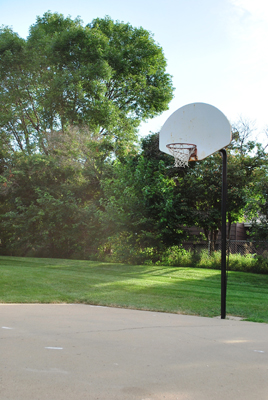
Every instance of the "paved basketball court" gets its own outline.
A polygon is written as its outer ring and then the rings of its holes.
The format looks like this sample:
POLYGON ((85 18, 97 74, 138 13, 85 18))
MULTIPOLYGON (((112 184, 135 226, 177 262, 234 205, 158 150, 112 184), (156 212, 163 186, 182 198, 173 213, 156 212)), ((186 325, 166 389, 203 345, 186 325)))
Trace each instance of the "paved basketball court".
POLYGON ((55 305, 0 305, 0 352, 1 356, 0 385, 1 400, 96 400, 161 400, 211 400, 231 399, 242 400, 268 400, 268 325, 232 320, 222 320, 180 315, 80 305, 55 305))

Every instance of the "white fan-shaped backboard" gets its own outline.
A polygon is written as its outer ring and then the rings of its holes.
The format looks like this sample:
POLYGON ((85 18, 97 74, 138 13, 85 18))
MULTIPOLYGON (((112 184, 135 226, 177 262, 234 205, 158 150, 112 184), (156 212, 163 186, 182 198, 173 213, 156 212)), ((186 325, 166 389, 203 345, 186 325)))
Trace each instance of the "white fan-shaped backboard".
POLYGON ((196 155, 195 160, 201 160, 225 147, 231 142, 232 136, 230 123, 224 114, 215 107, 204 103, 193 103, 184 106, 175 111, 167 120, 164 124, 160 132, 159 141, 159 146, 160 150, 170 155, 169 149, 165 146, 172 143, 188 143, 196 145, 196 155))

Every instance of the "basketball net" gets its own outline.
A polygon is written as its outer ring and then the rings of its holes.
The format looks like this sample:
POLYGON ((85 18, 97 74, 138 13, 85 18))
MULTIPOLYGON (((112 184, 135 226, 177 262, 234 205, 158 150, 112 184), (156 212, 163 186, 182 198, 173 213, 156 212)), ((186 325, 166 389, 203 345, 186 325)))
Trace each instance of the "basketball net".
POLYGON ((192 154, 195 153, 196 147, 197 146, 193 144, 183 143, 172 143, 167 145, 166 145, 174 159, 175 160, 174 167, 184 167, 188 166, 188 161, 189 161, 192 154))

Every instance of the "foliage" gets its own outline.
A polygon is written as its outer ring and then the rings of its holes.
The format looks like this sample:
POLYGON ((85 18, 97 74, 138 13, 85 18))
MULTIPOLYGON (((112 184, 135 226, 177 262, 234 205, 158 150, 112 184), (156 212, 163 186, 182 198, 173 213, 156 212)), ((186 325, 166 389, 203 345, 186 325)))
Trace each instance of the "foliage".
MULTIPOLYGON (((114 253, 115 260, 118 252, 122 252, 120 259, 129 262, 148 257, 145 249, 154 248, 153 261, 160 259, 163 252, 168 247, 182 244, 190 234, 188 227, 195 226, 202 228, 207 239, 212 240, 212 249, 218 233, 221 228, 221 210, 222 164, 221 155, 217 153, 200 162, 190 163, 189 168, 185 169, 172 167, 173 158, 159 151, 158 134, 152 134, 142 140, 142 152, 136 156, 131 155, 120 162, 116 162, 113 167, 113 175, 107 180, 102 183, 104 194, 102 204, 104 208, 101 218, 106 227, 106 234, 109 238, 106 244, 105 248, 114 253)), ((256 177, 266 176, 263 171, 266 164, 266 155, 261 144, 249 140, 250 127, 242 125, 239 131, 234 127, 233 140, 228 150, 228 213, 229 235, 231 224, 244 218, 246 205, 258 196, 255 184, 256 177)), ((201 237, 192 239, 200 241, 201 237)))
POLYGON ((241 221, 245 215, 247 219, 253 218, 260 212, 259 201, 261 197, 261 193, 260 188, 267 179, 267 155, 266 151, 267 145, 265 146, 252 138, 253 129, 248 122, 240 119, 233 127, 233 140, 230 146, 228 165, 230 180, 230 186, 228 190, 228 208, 232 209, 228 216, 231 223, 240 219, 241 221))
POLYGON ((267 177, 268 173, 266 164, 264 164, 261 169, 255 176, 254 189, 255 197, 251 198, 247 205, 246 212, 251 218, 251 235, 255 240, 262 241, 267 241, 268 237, 268 182, 267 177))
MULTIPOLYGON (((176 186, 176 191, 182 206, 178 208, 178 212, 183 212, 185 219, 184 224, 190 226, 195 225, 203 229, 207 238, 214 242, 221 227, 221 209, 222 161, 219 153, 216 153, 200 162, 190 163, 188 169, 174 168, 168 168, 171 157, 167 156, 165 163, 167 169, 165 173, 169 178, 173 180, 176 186)), ((229 237, 231 224, 243 220, 246 212, 248 217, 256 214, 260 207, 256 201, 257 198, 264 199, 260 194, 260 185, 264 189, 263 183, 267 181, 267 156, 265 152, 265 148, 259 143, 250 139, 252 131, 247 122, 240 121, 233 129, 233 139, 230 145, 227 149, 228 155, 227 181, 228 187, 227 215, 229 228, 228 233, 229 237), (251 204, 251 212, 249 212, 248 204, 251 204)), ((158 149, 158 135, 152 135, 145 140, 146 145, 143 149, 143 154, 148 163, 152 163, 156 164, 159 160, 165 160, 158 149)))
MULTIPOLYGON (((161 258, 157 263, 157 265, 166 265, 182 267, 201 268, 216 269, 221 270, 221 251, 216 251, 209 255, 207 249, 200 252, 188 251, 178 247, 174 246, 166 250, 161 257, 161 258)), ((253 255, 229 254, 227 261, 227 267, 228 271, 236 271, 263 274, 268 274, 268 261, 265 257, 257 255, 253 255)))
POLYGON ((78 136, 75 129, 62 134, 60 144, 51 140, 52 147, 50 155, 38 154, 26 155, 22 152, 16 153, 10 158, 8 166, 2 175, 2 184, 0 192, 1 202, 1 230, 2 252, 17 254, 33 254, 41 256, 63 256, 68 257, 75 253, 82 258, 96 250, 100 236, 100 228, 98 219, 99 199, 101 190, 100 183, 102 176, 109 173, 109 163, 105 164, 103 160, 106 156, 106 152, 101 150, 102 142, 98 140, 93 140, 87 132, 80 132, 78 136), (96 142, 100 151, 96 153, 96 142))
POLYGON ((120 262, 131 265, 136 264, 136 265, 147 264, 152 264, 158 260, 160 256, 158 248, 148 247, 141 245, 139 238, 138 239, 134 233, 134 235, 128 232, 123 232, 119 234, 109 237, 105 244, 101 245, 98 250, 98 259, 102 261, 113 262, 117 263, 120 262))
POLYGON ((65 18, 60 14, 47 12, 42 17, 38 17, 35 24, 31 26, 29 37, 25 40, 20 38, 9 28, 2 28, 0 32, 0 124, 1 140, 7 145, 30 154, 36 150, 48 154, 48 146, 49 136, 55 132, 64 132, 69 125, 87 127, 90 131, 105 137, 116 154, 121 154, 136 140, 136 131, 140 122, 156 115, 167 109, 173 90, 170 76, 165 72, 166 64, 162 49, 154 40, 151 34, 143 28, 135 28, 128 24, 112 21, 109 17, 94 20, 84 27, 80 19, 65 18))
MULTIPOLYGON (((129 237, 121 235, 109 242, 109 249, 113 252, 107 251, 107 247, 103 246, 98 253, 99 260, 109 262, 120 262, 128 264, 143 265, 161 265, 177 267, 200 268, 221 270, 221 251, 215 251, 209 254, 207 250, 200 251, 186 250, 181 246, 172 246, 160 252, 157 248, 151 247, 142 247, 134 246, 129 237)), ((268 258, 262 255, 254 255, 250 254, 246 255, 237 254, 229 254, 227 261, 227 270, 268 275, 268 258)))
POLYGON ((119 232, 124 234, 127 238, 127 246, 131 245, 139 251, 146 248, 151 247, 156 248, 158 252, 169 246, 181 243, 182 239, 188 237, 187 232, 181 228, 190 220, 184 210, 183 195, 178 192, 175 181, 167 175, 165 161, 163 160, 150 160, 145 156, 141 154, 135 157, 130 156, 123 161, 114 163, 112 177, 102 182, 104 196, 102 203, 104 209, 101 216, 102 222, 106 227, 106 235, 111 238, 119 232))
POLYGON ((115 22, 108 17, 94 20, 85 27, 79 18, 73 20, 60 14, 47 12, 32 25, 27 40, 22 39, 8 27, 0 29, 0 207, 1 252, 6 254, 72 257, 76 255, 83 259, 92 255, 107 237, 98 217, 103 209, 100 200, 103 196, 101 181, 110 177, 113 161, 136 152, 137 129, 140 122, 157 115, 167 109, 173 90, 170 76, 165 72, 166 64, 162 49, 154 40, 152 34, 142 28, 132 27, 129 23, 115 22))
MULTIPOLYGON (((233 127, 233 139, 230 145, 227 149, 227 184, 228 196, 227 203, 228 237, 232 223, 244 220, 246 207, 249 202, 255 200, 257 194, 256 181, 256 177, 262 175, 267 161, 267 157, 263 147, 260 143, 250 140, 251 128, 241 120, 237 127, 233 127)), ((196 216, 195 224, 203 229, 207 238, 213 241, 216 240, 217 234, 221 227, 221 192, 222 178, 221 174, 222 166, 221 155, 217 153, 200 162, 198 162, 191 168, 189 168, 185 175, 182 183, 182 187, 186 194, 189 207, 192 207, 193 212, 196 216)))

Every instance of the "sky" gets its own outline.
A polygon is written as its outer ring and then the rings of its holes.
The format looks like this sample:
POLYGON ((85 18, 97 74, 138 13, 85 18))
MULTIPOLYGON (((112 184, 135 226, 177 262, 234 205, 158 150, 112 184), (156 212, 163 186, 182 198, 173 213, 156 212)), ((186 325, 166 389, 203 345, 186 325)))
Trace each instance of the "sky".
POLYGON ((167 61, 167 72, 172 75, 175 92, 168 111, 141 125, 140 134, 145 136, 152 132, 158 132, 167 119, 175 110, 189 103, 200 102, 211 104, 224 113, 232 124, 242 118, 255 126, 255 135, 260 142, 265 141, 264 131, 268 125, 267 99, 268 87, 268 2, 264 0, 139 0, 132 1, 117 0, 0 0, 0 25, 9 26, 23 38, 27 37, 29 27, 36 22, 36 16, 41 16, 49 10, 74 18, 80 16, 85 25, 97 17, 109 16, 114 20, 128 22, 135 27, 142 27, 152 33, 156 42, 162 47, 167 61))

